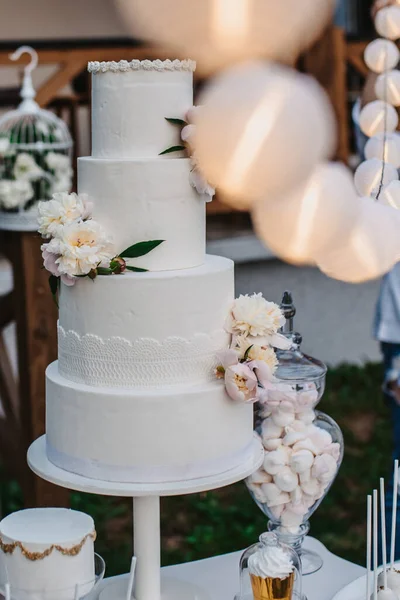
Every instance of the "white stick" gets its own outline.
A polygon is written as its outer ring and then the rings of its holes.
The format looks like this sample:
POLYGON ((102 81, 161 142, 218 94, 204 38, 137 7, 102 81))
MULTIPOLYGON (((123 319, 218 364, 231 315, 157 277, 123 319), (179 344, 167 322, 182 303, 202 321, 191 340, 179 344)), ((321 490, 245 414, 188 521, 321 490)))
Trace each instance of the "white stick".
POLYGON ((75 589, 75 593, 74 600, 79 600, 79 584, 76 584, 75 589))
POLYGON ((386 525, 385 502, 385 490, 384 479, 380 477, 380 498, 381 520, 381 529, 382 551, 382 562, 383 566, 384 588, 386 591, 387 587, 387 553, 386 530, 386 525))
POLYGON ((374 489, 373 494, 373 557, 374 579, 374 583, 373 596, 374 600, 377 600, 378 580, 378 491, 374 489))
POLYGON ((366 600, 370 600, 371 594, 371 562, 372 540, 372 496, 368 494, 367 501, 367 538, 366 561, 367 576, 366 595, 366 600))
POLYGON ((5 600, 11 600, 11 592, 10 585, 11 584, 7 583, 5 585, 5 600))
POLYGON ((390 567, 392 571, 394 567, 395 555, 396 531, 397 508, 398 496, 399 469, 399 461, 395 460, 394 466, 393 487, 393 499, 392 516, 391 539, 390 567))
POLYGON ((128 585, 126 600, 131 600, 134 583, 135 572, 136 568, 136 564, 137 560, 135 556, 132 557, 130 572, 130 575, 128 585))

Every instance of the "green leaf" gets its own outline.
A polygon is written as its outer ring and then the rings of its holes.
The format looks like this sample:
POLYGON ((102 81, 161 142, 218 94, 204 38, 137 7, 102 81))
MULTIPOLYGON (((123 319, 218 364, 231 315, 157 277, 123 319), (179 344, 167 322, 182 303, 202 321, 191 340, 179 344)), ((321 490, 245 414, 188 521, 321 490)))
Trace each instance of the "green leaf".
POLYGON ((59 289, 60 279, 60 278, 54 275, 50 275, 49 278, 49 285, 50 289, 53 299, 57 306, 58 308, 57 294, 59 289))
POLYGON ((243 362, 244 360, 244 362, 248 360, 248 356, 250 351, 253 346, 253 344, 249 346, 246 351, 244 355, 243 362))
POLYGON ((182 151, 186 150, 186 147, 182 145, 176 145, 178 146, 173 146, 167 149, 160 153, 159 154, 160 156, 163 155, 175 152, 182 151))
POLYGON ((165 119, 170 123, 176 125, 181 126, 183 127, 187 125, 187 122, 181 119, 177 118, 170 118, 166 117, 165 119))
POLYGON ((143 256, 147 254, 165 241, 163 240, 151 240, 144 242, 140 242, 133 245, 121 252, 120 255, 123 258, 137 258, 143 256))
POLYGON ((97 268, 97 274, 100 275, 112 275, 113 272, 112 271, 110 268, 98 267, 97 268))
POLYGON ((126 268, 128 270, 134 272, 148 272, 148 269, 139 268, 127 265, 126 268))

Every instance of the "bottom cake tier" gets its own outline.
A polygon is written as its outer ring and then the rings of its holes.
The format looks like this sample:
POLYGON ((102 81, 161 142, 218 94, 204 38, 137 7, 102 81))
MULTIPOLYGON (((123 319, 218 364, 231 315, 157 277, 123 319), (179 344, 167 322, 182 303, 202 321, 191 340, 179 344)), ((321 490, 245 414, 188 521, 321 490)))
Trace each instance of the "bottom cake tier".
POLYGON ((69 381, 59 374, 57 361, 47 368, 46 417, 47 457, 52 463, 63 469, 86 477, 117 482, 148 483, 159 483, 201 478, 221 474, 232 469, 253 453, 253 405, 232 402, 227 395, 223 382, 217 381, 201 385, 176 387, 163 390, 138 390, 119 388, 93 387, 69 381))

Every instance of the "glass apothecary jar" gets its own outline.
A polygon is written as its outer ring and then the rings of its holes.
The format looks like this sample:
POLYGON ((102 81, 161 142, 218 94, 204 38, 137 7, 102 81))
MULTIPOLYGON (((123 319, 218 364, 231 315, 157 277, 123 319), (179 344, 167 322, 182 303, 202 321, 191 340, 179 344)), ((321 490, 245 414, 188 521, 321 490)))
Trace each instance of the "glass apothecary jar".
POLYGON ((275 383, 256 406, 255 425, 265 450, 264 462, 260 469, 245 481, 255 502, 269 519, 268 529, 276 533, 280 541, 288 544, 298 552, 301 558, 303 575, 317 571, 323 564, 320 555, 302 549, 302 543, 309 530, 309 519, 324 499, 338 472, 343 456, 343 438, 340 428, 332 418, 316 409, 325 389, 326 366, 319 360, 303 354, 300 348, 302 337, 293 330, 293 320, 296 312, 290 292, 285 292, 281 306, 287 321, 281 332, 293 342, 289 350, 277 350, 278 365, 275 383))

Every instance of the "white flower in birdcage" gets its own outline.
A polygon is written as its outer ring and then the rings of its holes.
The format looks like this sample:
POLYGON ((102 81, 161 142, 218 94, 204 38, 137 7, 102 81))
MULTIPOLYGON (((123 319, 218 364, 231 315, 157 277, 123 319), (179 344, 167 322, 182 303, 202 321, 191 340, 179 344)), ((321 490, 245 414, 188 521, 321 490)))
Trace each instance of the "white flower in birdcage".
POLYGON ((7 209, 14 209, 20 207, 33 198, 34 192, 32 185, 29 180, 23 179, 18 180, 0 180, 0 208, 7 209))
POLYGON ((16 61, 25 51, 31 55, 32 61, 26 68, 21 93, 22 101, 17 109, 7 113, 0 118, 0 229, 27 230, 37 230, 37 206, 40 201, 49 201, 55 192, 69 192, 72 186, 73 174, 71 163, 72 139, 66 124, 50 111, 41 109, 34 99, 35 95, 31 79, 31 72, 37 64, 37 56, 35 51, 28 47, 22 47, 9 58, 16 61))

